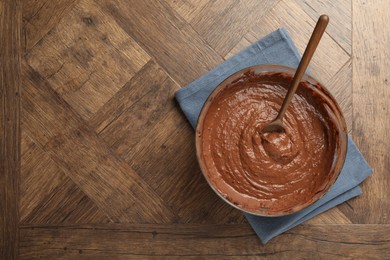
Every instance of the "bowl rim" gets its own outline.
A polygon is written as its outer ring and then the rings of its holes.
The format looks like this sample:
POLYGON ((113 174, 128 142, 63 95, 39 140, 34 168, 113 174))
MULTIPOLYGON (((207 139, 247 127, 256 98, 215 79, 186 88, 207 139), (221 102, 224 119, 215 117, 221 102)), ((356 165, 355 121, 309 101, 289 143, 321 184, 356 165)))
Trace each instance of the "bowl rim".
MULTIPOLYGON (((288 215, 295 213, 308 207, 323 197, 329 189, 336 181, 339 176, 344 165, 347 150, 348 140, 348 136, 345 118, 339 105, 334 97, 322 83, 312 76, 306 73, 304 75, 301 81, 307 81, 315 88, 325 95, 332 102, 340 116, 340 129, 338 145, 339 154, 337 156, 341 158, 341 162, 329 172, 333 174, 322 190, 314 195, 308 202, 291 207, 288 211, 284 212, 268 213, 264 210, 259 210, 255 211, 246 209, 233 203, 220 193, 214 186, 209 179, 206 172, 207 170, 204 161, 201 157, 202 145, 203 122, 210 106, 215 96, 219 94, 224 88, 228 84, 241 77, 245 73, 251 71, 263 73, 269 72, 295 74, 296 68, 278 64, 261 64, 247 67, 235 72, 224 79, 209 95, 203 105, 198 118, 196 126, 195 138, 196 156, 202 173, 208 184, 217 195, 230 205, 239 210, 253 215, 265 217, 276 217, 288 215)), ((337 163, 338 159, 334 159, 332 166, 337 163)))

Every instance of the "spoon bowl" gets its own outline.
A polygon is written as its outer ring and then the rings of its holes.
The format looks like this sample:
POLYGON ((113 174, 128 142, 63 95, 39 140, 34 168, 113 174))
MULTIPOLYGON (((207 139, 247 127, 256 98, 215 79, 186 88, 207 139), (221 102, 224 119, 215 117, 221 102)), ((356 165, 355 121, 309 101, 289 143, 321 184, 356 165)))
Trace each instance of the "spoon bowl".
POLYGON ((278 118, 276 119, 270 123, 266 125, 261 129, 261 133, 278 132, 285 132, 285 131, 282 120, 278 118))

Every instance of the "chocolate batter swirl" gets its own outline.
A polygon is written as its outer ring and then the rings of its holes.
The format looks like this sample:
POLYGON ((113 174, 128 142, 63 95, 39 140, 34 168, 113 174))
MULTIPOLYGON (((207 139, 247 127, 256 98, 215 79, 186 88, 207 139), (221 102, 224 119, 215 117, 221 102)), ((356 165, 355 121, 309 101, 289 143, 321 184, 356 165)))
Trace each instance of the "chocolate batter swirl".
POLYGON ((331 110, 323 99, 309 87, 307 82, 301 84, 284 117, 285 133, 262 133, 261 129, 267 123, 271 122, 276 116, 286 94, 292 76, 284 73, 271 73, 256 75, 250 73, 230 84, 213 99, 204 118, 202 137, 202 155, 206 169, 206 177, 212 185, 221 195, 234 204, 251 209, 259 208, 272 214, 272 212, 287 212, 295 206, 305 204, 317 193, 323 191, 329 181, 329 174, 334 162, 336 145, 338 133, 333 121, 334 117, 331 110))

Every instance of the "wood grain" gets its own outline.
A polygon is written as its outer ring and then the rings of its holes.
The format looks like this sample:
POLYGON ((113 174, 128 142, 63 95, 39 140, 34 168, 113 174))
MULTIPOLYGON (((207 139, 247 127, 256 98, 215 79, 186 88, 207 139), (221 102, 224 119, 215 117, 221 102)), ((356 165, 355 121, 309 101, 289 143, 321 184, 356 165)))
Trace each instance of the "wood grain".
POLYGON ((195 17, 188 21, 192 26, 207 43, 219 54, 223 57, 233 48, 248 31, 254 23, 261 21, 263 17, 279 0, 260 0, 248 0, 242 1, 228 0, 230 1, 220 0, 216 1, 209 1, 195 17))
POLYGON ((15 1, 1 0, 0 5, 1 80, 0 119, 1 138, 0 207, 0 258, 9 259, 16 258, 19 248, 21 259, 188 259, 292 259, 386 259, 390 254, 389 151, 389 87, 389 33, 386 22, 390 7, 387 1, 353 1, 275 0, 271 1, 235 0, 159 0, 155 1, 117 0, 30 0, 15 1), (311 65, 312 73, 326 85, 342 107, 349 129, 362 152, 374 169, 374 173, 363 185, 362 195, 324 213, 272 240, 264 247, 246 221, 242 213, 223 202, 210 188, 201 173, 195 156, 194 133, 174 98, 175 91, 192 81, 263 36, 281 26, 287 29, 302 54, 318 16, 323 13, 330 15, 330 23, 311 65), (22 88, 21 103, 21 137, 19 130, 19 83, 22 88), (18 247, 18 227, 20 227, 20 243, 18 247), (19 176, 19 158, 21 158, 21 172, 19 176))
MULTIPOLYGON (((245 37, 252 42, 253 42, 274 30, 274 28, 282 27, 286 28, 293 40, 300 53, 302 54, 308 42, 315 25, 317 19, 313 19, 301 9, 299 5, 293 1, 283 0, 267 13, 263 20, 258 22, 249 32, 245 37)), ((339 71, 339 70, 349 59, 349 55, 340 47, 336 41, 327 34, 325 34, 322 39, 310 64, 310 69, 315 77, 322 82, 326 82, 339 71)), ((330 12, 330 23, 333 23, 330 12)))
POLYGON ((24 51, 28 51, 52 29, 74 6, 78 0, 58 0, 54 1, 48 0, 22 0, 22 10, 23 26, 22 47, 24 51))
POLYGON ((41 204, 40 202, 23 221, 26 223, 42 223, 46 224, 57 223, 77 223, 107 223, 111 221, 96 205, 70 178, 64 178, 64 180, 52 190, 49 196, 41 200, 41 204))
POLYGON ((299 0, 295 0, 302 9, 315 21, 319 16, 323 14, 327 14, 331 17, 331 21, 327 28, 327 32, 348 54, 352 53, 351 49, 352 41, 352 15, 351 8, 352 10, 352 5, 351 1, 339 0, 323 0, 319 1, 299 0))
POLYGON ((5 259, 16 259, 18 256, 18 245, 19 233, 18 226, 19 216, 18 212, 19 200, 18 196, 19 188, 20 156, 20 55, 21 12, 20 1, 6 0, 0 2, 0 111, 0 258, 5 259))
POLYGON ((180 217, 180 222, 191 222, 220 221, 228 218, 230 222, 236 219, 242 219, 242 214, 237 213, 230 216, 232 209, 224 206, 222 202, 210 189, 201 174, 196 160, 193 139, 193 130, 179 110, 173 98, 175 90, 179 88, 156 63, 150 62, 139 71, 103 108, 96 113, 90 123, 96 127, 97 134, 122 158, 143 178, 180 217), (216 213, 211 209, 220 209, 216 213))
MULTIPOLYGON (((30 137, 24 132, 22 132, 22 143, 21 147, 22 151, 21 158, 20 191, 20 221, 23 222, 25 218, 29 215, 34 208, 59 185, 61 184, 65 177, 64 173, 38 145, 34 143, 30 137)), ((22 129, 25 127, 22 124, 22 129)))
POLYGON ((387 69, 390 65, 390 50, 388 46, 390 39, 390 29, 384 25, 388 18, 390 7, 390 1, 355 1, 353 7, 353 15, 361 19, 354 19, 353 26, 353 37, 354 41, 353 48, 354 57, 353 62, 353 125, 352 132, 357 144, 368 161, 373 167, 374 174, 362 186, 365 195, 358 198, 349 204, 354 210, 353 221, 359 223, 390 223, 390 158, 389 154, 390 148, 390 122, 389 118, 390 112, 389 106, 390 94, 390 73, 387 69))
POLYGON ((231 57, 236 54, 240 51, 251 45, 251 42, 247 39, 244 37, 229 51, 230 52, 226 54, 224 58, 225 60, 231 57))
MULTIPOLYGON (((156 121, 163 113, 157 109, 163 105, 163 110, 165 109, 165 105, 168 105, 171 100, 167 100, 172 97, 172 92, 180 87, 177 86, 170 80, 168 75, 154 61, 150 61, 129 81, 89 120, 89 124, 96 130, 96 133, 104 135, 108 138, 116 138, 115 136, 111 136, 103 133, 109 131, 106 127, 113 128, 111 124, 124 114, 133 114, 128 110, 132 110, 135 112, 134 117, 139 116, 138 125, 134 126, 132 121, 129 130, 135 134, 125 137, 129 139, 123 139, 120 141, 135 142, 140 140, 138 134, 145 134, 145 130, 149 128, 145 126, 153 126, 152 121, 156 121), (151 111, 145 115, 139 115, 140 110, 141 111, 145 112, 144 109, 151 111), (165 89, 161 89, 164 85, 165 80, 170 84, 165 84, 167 88, 165 89), (134 109, 134 106, 139 106, 138 103, 143 103, 143 106, 134 109), (153 104, 149 97, 150 96, 155 96, 158 98, 153 98, 153 104), (143 131, 139 132, 137 131, 141 126, 143 127, 143 131), (149 103, 141 102, 144 100, 149 100, 149 103), (153 116, 153 113, 161 113, 156 116, 153 116), (147 120, 149 116, 153 120, 147 120), (149 109, 151 105, 153 109, 149 109)), ((126 129, 124 128, 119 131, 126 131, 126 129)))
POLYGON ((159 66, 154 63, 150 63, 127 84, 106 106, 104 115, 99 115, 104 121, 113 117, 115 118, 109 125, 105 125, 103 130, 99 134, 116 152, 120 156, 129 153, 138 142, 142 141, 143 137, 159 122, 164 118, 166 119, 166 114, 170 111, 177 110, 173 98, 174 94, 179 88, 159 66), (125 109, 118 109, 119 105, 125 109))
POLYGON ((353 102, 351 92, 352 94, 352 80, 351 82, 352 74, 352 60, 348 60, 343 66, 329 81, 324 83, 327 88, 336 99, 340 107, 345 118, 348 132, 352 133, 353 111, 353 102))
POLYGON ((99 3, 103 6, 105 11, 110 13, 122 28, 132 37, 156 60, 158 64, 164 68, 173 79, 181 85, 186 84, 200 76, 220 63, 222 59, 193 29, 188 23, 187 23, 164 2, 160 0, 153 1, 132 1, 116 0, 108 2, 99 0, 99 3))
POLYGON ((93 226, 22 226, 21 231, 21 259, 28 259, 42 258, 81 259, 87 258, 102 259, 113 258, 118 259, 170 259, 174 257, 212 259, 240 259, 244 258, 291 259, 291 257, 303 259, 353 259, 382 258, 390 255, 390 225, 304 225, 294 229, 274 239, 273 243, 263 246, 249 226, 245 224, 231 225, 193 225, 143 225, 119 226, 110 225, 97 227, 93 226))
POLYGON ((327 224, 331 225, 336 224, 352 224, 351 220, 337 207, 335 207, 323 213, 318 215, 304 223, 311 224, 327 224))
POLYGON ((25 130, 29 136, 33 136, 37 142, 61 168, 114 222, 133 222, 142 221, 151 222, 163 222, 172 221, 175 217, 155 192, 125 163, 112 153, 107 145, 99 140, 94 131, 84 124, 82 120, 60 96, 54 92, 52 87, 38 74, 24 63, 24 71, 23 120, 29 127, 25 130))
POLYGON ((27 134, 22 132, 22 152, 20 194, 20 223, 108 223, 110 220, 96 205, 65 173, 50 157, 39 145, 35 144, 27 134))
POLYGON ((78 3, 57 25, 26 56, 27 63, 48 81, 54 90, 84 118, 88 119, 99 109, 148 61, 149 57, 139 45, 132 39, 92 0, 83 0, 78 3))
POLYGON ((174 10, 182 17, 188 22, 195 18, 197 16, 203 11, 205 10, 206 6, 210 1, 208 0, 185 0, 181 1, 173 0, 168 0, 164 1, 167 2, 172 8, 174 10))
POLYGON ((242 218, 242 214, 228 207, 222 207, 223 203, 221 199, 212 191, 201 174, 196 158, 193 134, 193 130, 177 109, 172 111, 147 134, 142 141, 136 144, 125 157, 134 170, 139 173, 145 181, 149 183, 154 190, 173 208, 177 210, 180 217, 180 222, 187 223, 192 223, 211 222, 216 223, 225 219, 234 222, 242 218), (164 167, 160 167, 162 162, 164 162, 164 167), (166 129, 166 131, 161 131, 161 129, 166 129), (232 212, 236 214, 228 215, 232 212))

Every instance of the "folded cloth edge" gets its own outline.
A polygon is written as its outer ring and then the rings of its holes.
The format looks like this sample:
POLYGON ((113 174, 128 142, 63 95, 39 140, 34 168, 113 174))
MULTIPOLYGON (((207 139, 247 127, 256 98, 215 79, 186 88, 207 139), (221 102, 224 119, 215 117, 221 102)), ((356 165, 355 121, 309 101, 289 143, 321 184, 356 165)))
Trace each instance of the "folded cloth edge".
POLYGON ((285 232, 318 215, 343 203, 348 200, 358 196, 362 194, 362 189, 358 186, 355 187, 328 201, 320 206, 315 208, 300 218, 296 220, 291 222, 287 225, 283 227, 279 230, 275 232, 270 232, 264 231, 257 221, 256 216, 250 214, 244 213, 245 217, 247 218, 249 223, 263 244, 265 244, 273 238, 285 232))

